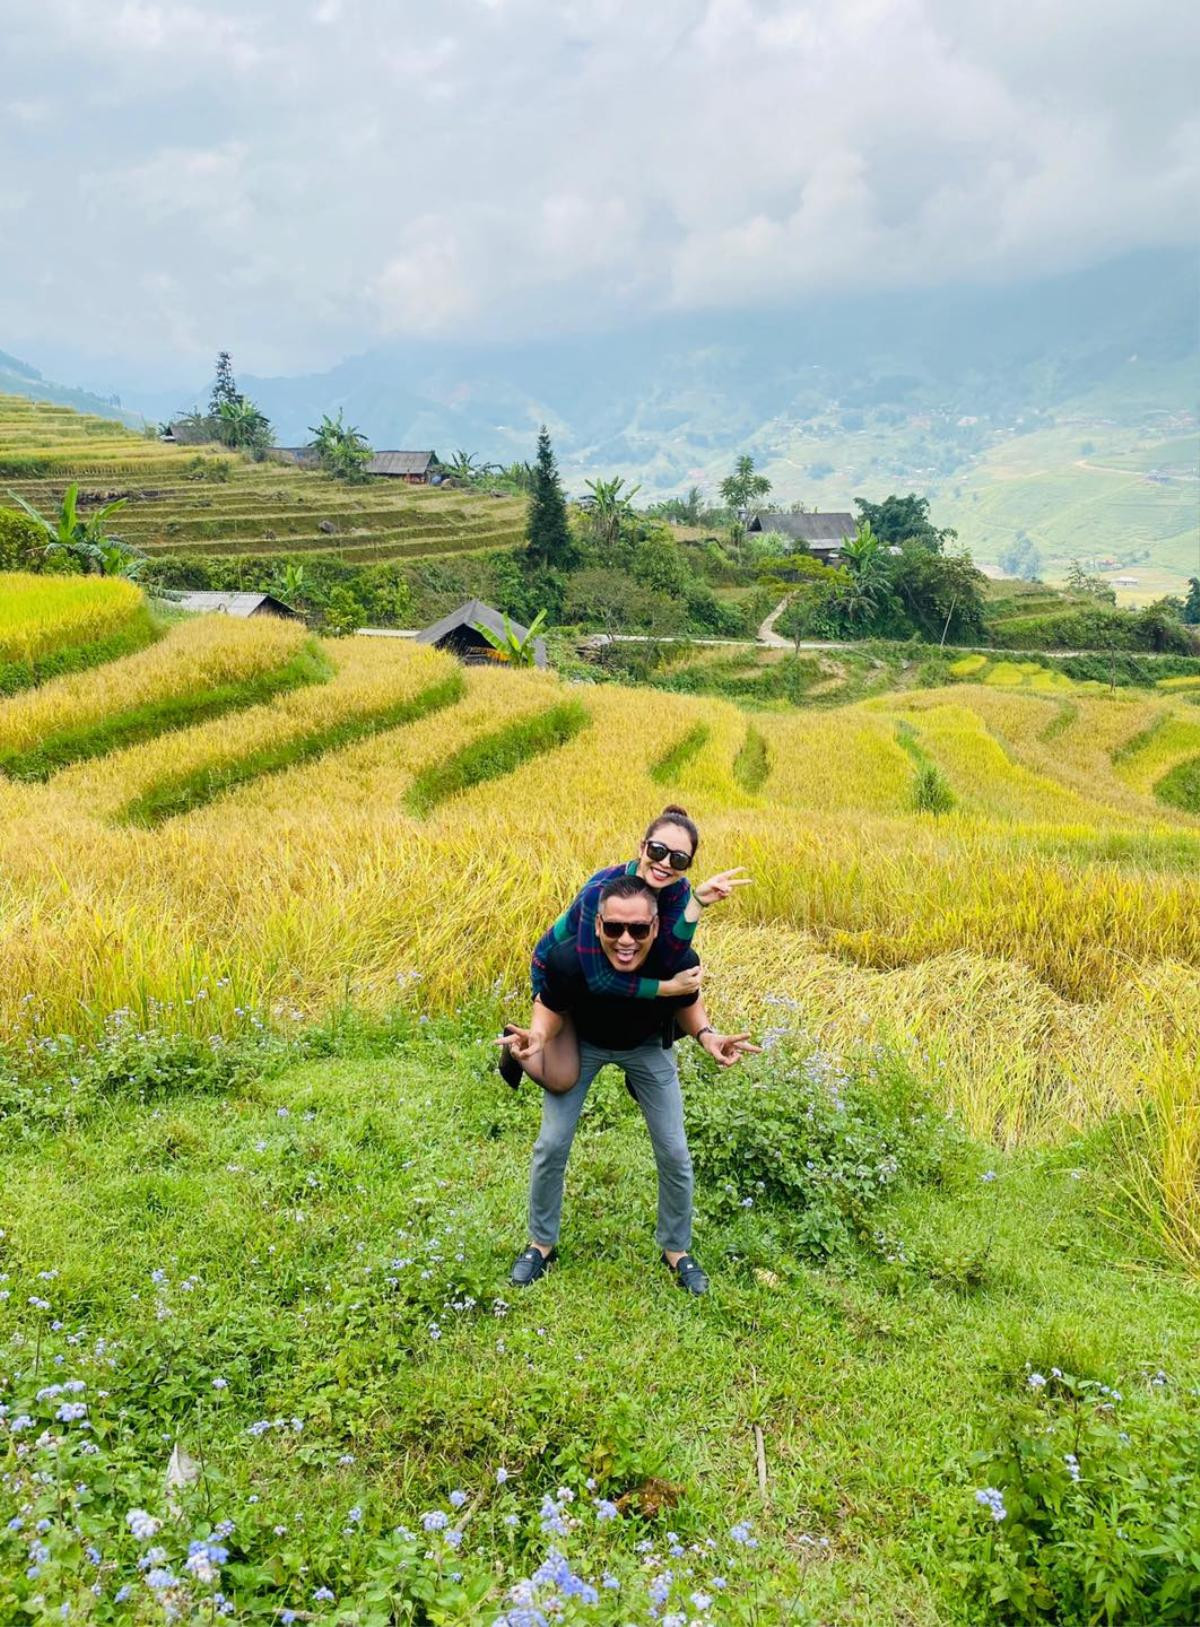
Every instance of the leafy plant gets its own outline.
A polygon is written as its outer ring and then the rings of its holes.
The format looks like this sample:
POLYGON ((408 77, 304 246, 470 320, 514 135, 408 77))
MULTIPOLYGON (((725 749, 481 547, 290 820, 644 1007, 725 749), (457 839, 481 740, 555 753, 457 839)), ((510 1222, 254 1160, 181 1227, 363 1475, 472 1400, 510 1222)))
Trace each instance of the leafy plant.
POLYGON ((344 423, 343 412, 340 407, 335 420, 325 413, 318 426, 310 426, 311 448, 316 451, 321 468, 333 477, 349 484, 358 484, 366 480, 366 465, 372 457, 372 449, 361 431, 344 423))
POLYGON ((127 499, 119 498, 98 507, 85 517, 80 510, 78 483, 73 482, 64 493, 58 515, 52 520, 45 517, 17 493, 11 494, 26 514, 41 530, 46 540, 44 550, 47 557, 57 562, 64 562, 86 574, 135 579, 145 566, 145 555, 106 531, 106 525, 110 516, 126 506, 127 499))
POLYGON ((498 634, 483 624, 474 624, 475 628, 488 642, 496 660, 519 667, 533 667, 537 661, 537 642, 546 619, 545 609, 538 612, 530 626, 523 635, 517 634, 506 613, 503 618, 503 634, 498 634))
POLYGON ((760 499, 765 498, 771 490, 771 481, 765 476, 756 472, 753 457, 743 454, 736 460, 734 472, 723 480, 720 485, 721 495, 729 507, 740 510, 747 509, 760 499))
POLYGON ((969 1524, 960 1536, 959 1575, 982 1620, 992 1623, 1053 1623, 1060 1627, 1091 1627, 1102 1622, 1134 1627, 1190 1627, 1200 1616, 1200 1570, 1195 1557, 1200 1524, 1200 1418, 1194 1397, 1177 1393, 1165 1373, 1156 1374, 1129 1399, 1109 1385, 1051 1368, 1048 1374, 1028 1372, 1021 1396, 1002 1408, 986 1427, 983 1447, 970 1459, 976 1485, 969 1524))

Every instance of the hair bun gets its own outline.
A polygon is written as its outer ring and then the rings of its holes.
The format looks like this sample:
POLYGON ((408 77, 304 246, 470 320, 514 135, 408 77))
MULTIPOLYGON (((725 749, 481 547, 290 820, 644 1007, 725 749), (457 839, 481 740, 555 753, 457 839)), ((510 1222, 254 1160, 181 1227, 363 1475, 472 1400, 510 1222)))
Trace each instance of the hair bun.
POLYGON ((685 809, 676 804, 669 804, 661 810, 660 819, 670 816, 677 816, 687 820, 690 817, 685 809))

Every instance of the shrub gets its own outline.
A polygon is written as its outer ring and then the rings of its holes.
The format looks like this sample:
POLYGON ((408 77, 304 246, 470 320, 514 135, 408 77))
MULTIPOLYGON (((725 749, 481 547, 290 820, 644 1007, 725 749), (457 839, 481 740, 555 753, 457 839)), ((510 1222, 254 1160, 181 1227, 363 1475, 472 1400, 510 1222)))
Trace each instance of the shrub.
POLYGON ((1139 1396, 1125 1400, 1119 1390, 1051 1368, 1049 1375, 1029 1373, 1020 1399, 1004 1408, 986 1427, 983 1447, 972 1458, 976 1484, 969 1528, 960 1539, 966 1555, 957 1569, 981 1620, 991 1623, 1048 1622, 1070 1627, 1119 1622, 1128 1627, 1182 1627, 1200 1620, 1200 1569, 1194 1561, 1200 1524, 1200 1412, 1194 1395, 1176 1395, 1165 1374, 1156 1373, 1139 1396))
POLYGON ((841 1251, 865 1231, 871 1212, 892 1189, 905 1180, 934 1179, 940 1172, 951 1136, 945 1120, 931 1107, 903 1062, 883 1052, 851 1066, 820 1052, 804 1053, 779 1047, 731 1074, 720 1073, 684 1096, 688 1138, 695 1164, 717 1213, 733 1214, 741 1209, 765 1205, 782 1209, 791 1247, 818 1258, 841 1251))
POLYGON ((30 517, 16 510, 0 509, 0 571, 20 571, 38 573, 46 569, 46 535, 30 517))

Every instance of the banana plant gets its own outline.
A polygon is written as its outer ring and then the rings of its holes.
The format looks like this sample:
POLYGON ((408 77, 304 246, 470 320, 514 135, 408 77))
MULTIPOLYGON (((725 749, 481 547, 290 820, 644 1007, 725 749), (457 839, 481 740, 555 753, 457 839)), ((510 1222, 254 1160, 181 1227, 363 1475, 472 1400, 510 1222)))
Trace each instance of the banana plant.
POLYGON ((620 538, 623 526, 632 515, 632 500, 641 488, 637 484, 623 492, 624 477, 616 477, 610 480, 599 479, 585 482, 589 492, 589 519, 594 534, 598 540, 608 546, 615 544, 620 538))
POLYGON ((523 637, 519 636, 510 623, 506 613, 503 619, 503 636, 480 624, 474 624, 475 628, 491 646, 490 659, 517 666, 530 667, 535 665, 537 657, 536 643, 548 613, 544 609, 538 612, 531 625, 523 637))
POLYGON ((80 512, 78 498, 78 483, 72 483, 63 494, 58 515, 49 520, 17 493, 10 493, 13 499, 46 535, 45 555, 50 560, 68 560, 83 572, 106 576, 136 577, 144 567, 145 557, 137 550, 107 532, 106 525, 110 516, 125 506, 127 499, 120 498, 101 506, 85 518, 80 512))

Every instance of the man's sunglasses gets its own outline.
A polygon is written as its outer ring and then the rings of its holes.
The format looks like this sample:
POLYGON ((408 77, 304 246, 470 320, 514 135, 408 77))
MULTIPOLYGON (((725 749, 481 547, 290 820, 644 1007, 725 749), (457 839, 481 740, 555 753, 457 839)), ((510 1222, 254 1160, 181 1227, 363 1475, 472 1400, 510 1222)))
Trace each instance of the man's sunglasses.
POLYGON ((693 858, 693 854, 680 850, 673 850, 663 843, 652 839, 646 841, 644 845, 647 856, 654 863, 668 862, 671 869, 677 872, 683 872, 690 868, 693 858))
POLYGON ((605 937, 611 940, 617 940, 627 933, 636 942, 644 942, 652 932, 653 922, 641 921, 630 922, 612 921, 601 918, 599 924, 605 937))

